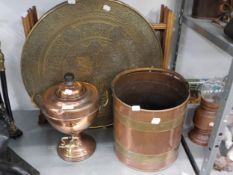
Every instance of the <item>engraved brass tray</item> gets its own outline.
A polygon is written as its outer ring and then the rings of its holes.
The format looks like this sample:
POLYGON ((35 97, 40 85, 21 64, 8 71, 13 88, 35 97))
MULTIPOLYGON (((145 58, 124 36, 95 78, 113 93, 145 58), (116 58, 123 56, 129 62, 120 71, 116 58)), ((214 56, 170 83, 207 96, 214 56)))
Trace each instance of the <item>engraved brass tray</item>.
POLYGON ((22 78, 26 89, 34 102, 36 103, 35 96, 43 91, 48 87, 63 81, 63 77, 66 72, 73 72, 78 81, 83 81, 91 83, 97 86, 101 96, 101 106, 99 114, 92 127, 106 126, 112 124, 112 102, 110 86, 112 80, 116 74, 126 69, 140 67, 161 67, 162 63, 162 53, 160 43, 149 23, 138 13, 133 9, 119 1, 107 0, 78 0, 76 4, 61 3, 46 13, 38 22, 29 34, 25 43, 22 54, 21 63, 22 78))

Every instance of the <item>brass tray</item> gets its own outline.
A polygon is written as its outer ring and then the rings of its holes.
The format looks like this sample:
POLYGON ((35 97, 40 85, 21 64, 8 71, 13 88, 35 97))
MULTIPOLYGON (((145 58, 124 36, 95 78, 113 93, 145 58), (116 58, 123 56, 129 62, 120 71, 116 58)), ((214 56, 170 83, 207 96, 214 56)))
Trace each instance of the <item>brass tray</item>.
POLYGON ((99 114, 92 127, 106 126, 112 124, 112 101, 110 87, 111 82, 116 74, 126 69, 140 67, 161 67, 162 63, 162 53, 160 43, 149 23, 137 12, 133 9, 119 1, 107 0, 78 0, 76 4, 61 3, 46 13, 38 22, 29 34, 26 41, 22 52, 21 65, 22 76, 25 87, 35 104, 35 96, 43 91, 48 87, 57 83, 63 81, 63 75, 67 72, 73 72, 79 81, 83 81, 95 84, 99 89, 101 96, 101 106, 99 114))

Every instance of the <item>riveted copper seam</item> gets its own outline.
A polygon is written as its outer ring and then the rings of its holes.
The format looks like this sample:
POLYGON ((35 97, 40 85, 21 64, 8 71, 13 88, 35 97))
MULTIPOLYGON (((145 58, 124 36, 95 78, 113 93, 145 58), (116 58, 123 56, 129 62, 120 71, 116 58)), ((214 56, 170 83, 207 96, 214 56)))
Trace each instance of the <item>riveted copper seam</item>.
POLYGON ((127 150, 124 146, 120 144, 118 140, 115 140, 116 143, 115 146, 116 151, 130 159, 135 161, 139 163, 159 163, 164 162, 165 159, 170 159, 176 156, 177 155, 177 151, 179 147, 179 144, 172 149, 170 151, 159 154, 149 155, 142 154, 134 152, 127 150))
POLYGON ((182 125, 183 121, 183 116, 178 117, 173 120, 172 120, 165 122, 160 122, 162 123, 156 125, 154 124, 149 123, 151 122, 146 122, 138 121, 131 119, 125 115, 121 113, 115 109, 114 114, 115 112, 116 119, 128 128, 129 128, 145 132, 163 132, 168 131, 177 127, 179 127, 182 125))

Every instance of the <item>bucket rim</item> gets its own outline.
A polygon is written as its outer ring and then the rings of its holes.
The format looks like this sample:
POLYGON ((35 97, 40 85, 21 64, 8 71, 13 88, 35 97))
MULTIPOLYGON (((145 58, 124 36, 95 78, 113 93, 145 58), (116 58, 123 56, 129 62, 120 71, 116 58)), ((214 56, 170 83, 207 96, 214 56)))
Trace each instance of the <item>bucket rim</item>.
POLYGON ((144 68, 138 68, 128 69, 124 71, 121 72, 115 76, 111 83, 112 96, 124 106, 128 108, 132 109, 132 105, 129 105, 121 100, 122 99, 118 98, 115 92, 115 88, 114 88, 116 83, 118 79, 124 75, 125 75, 136 72, 158 72, 163 73, 170 74, 170 76, 177 79, 178 80, 183 82, 187 88, 188 92, 188 96, 187 96, 186 100, 185 100, 180 104, 174 107, 164 109, 154 110, 145 109, 141 108, 140 111, 135 111, 138 112, 160 112, 176 110, 176 109, 181 107, 188 103, 190 96, 190 91, 188 82, 183 78, 183 76, 174 71, 166 69, 158 68, 151 67, 151 68, 146 67, 144 68))

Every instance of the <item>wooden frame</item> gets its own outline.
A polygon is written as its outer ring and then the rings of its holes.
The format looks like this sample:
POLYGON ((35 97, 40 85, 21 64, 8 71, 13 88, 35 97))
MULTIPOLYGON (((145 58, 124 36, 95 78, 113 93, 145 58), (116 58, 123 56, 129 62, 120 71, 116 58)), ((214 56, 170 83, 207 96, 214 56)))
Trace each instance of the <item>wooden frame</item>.
POLYGON ((21 16, 24 29, 25 35, 26 36, 27 36, 31 30, 33 26, 37 23, 38 19, 37 11, 35 6, 32 6, 32 8, 29 8, 25 14, 24 16, 23 14, 22 18, 21 16))
POLYGON ((162 35, 161 44, 163 52, 163 63, 162 67, 165 69, 168 69, 169 67, 169 59, 171 52, 170 53, 171 47, 171 45, 173 30, 175 18, 175 13, 167 7, 163 5, 161 6, 160 17, 160 23, 156 24, 152 24, 153 29, 156 30, 162 30, 162 35))

